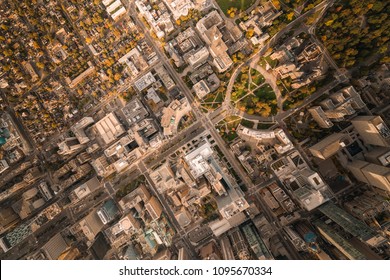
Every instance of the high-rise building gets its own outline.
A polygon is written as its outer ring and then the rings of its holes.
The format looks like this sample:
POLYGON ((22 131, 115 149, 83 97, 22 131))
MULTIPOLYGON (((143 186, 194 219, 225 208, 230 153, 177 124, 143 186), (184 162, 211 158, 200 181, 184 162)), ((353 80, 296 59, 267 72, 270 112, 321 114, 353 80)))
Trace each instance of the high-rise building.
POLYGON ((349 163, 348 168, 357 179, 370 185, 374 186, 387 192, 390 192, 390 168, 384 166, 371 163, 364 161, 359 160, 355 160, 350 165, 349 163))
POLYGON ((190 259, 188 254, 185 248, 183 247, 179 249, 178 252, 178 260, 188 260, 190 259))
POLYGON ((229 238, 225 235, 220 240, 220 244, 222 255, 224 260, 233 260, 235 259, 231 243, 230 242, 229 238))
POLYGON ((334 155, 343 148, 351 142, 351 140, 349 136, 345 134, 339 133, 335 133, 323 139, 319 142, 313 146, 309 148, 309 149, 313 156, 324 160, 334 155))
POLYGON ((316 227, 320 233, 327 241, 333 245, 343 254, 349 259, 352 260, 363 260, 367 258, 351 244, 334 229, 323 222, 319 220, 318 220, 313 222, 313 223, 316 227))
POLYGON ((242 227, 242 231, 252 251, 256 257, 257 259, 262 260, 269 259, 273 259, 273 257, 269 250, 266 246, 263 240, 262 240, 255 227, 254 224, 246 224, 246 225, 242 227))
POLYGON ((233 250, 237 259, 244 260, 250 259, 250 254, 248 248, 248 247, 242 234, 239 228, 237 227, 228 232, 228 234, 229 238, 232 244, 233 250))
POLYGON ((200 257, 204 260, 220 260, 222 255, 215 242, 216 241, 211 241, 206 245, 201 248, 199 252, 200 257))
POLYGON ((69 247, 68 243, 66 241, 62 236, 61 233, 58 233, 52 237, 42 248, 42 250, 44 253, 47 259, 53 260, 57 260, 63 252, 65 252, 69 247))
POLYGON ((152 196, 149 201, 145 204, 145 207, 148 212, 152 218, 154 220, 158 219, 161 215, 163 209, 161 204, 155 196, 152 196))
POLYGON ((367 161, 373 163, 385 166, 389 166, 390 164, 390 148, 378 147, 373 150, 369 152, 364 154, 365 157, 367 161))
POLYGON ((97 214, 101 220, 103 224, 106 224, 112 221, 118 216, 119 212, 119 210, 114 200, 110 199, 111 200, 107 200, 97 212, 97 214))
POLYGON ((356 112, 365 107, 365 104, 361 98, 359 93, 351 85, 341 90, 330 95, 330 97, 320 102, 320 106, 315 106, 308 109, 313 118, 318 124, 321 128, 329 128, 333 126, 333 122, 338 122, 343 121, 347 118, 353 116, 356 112))
POLYGON ((170 260, 172 256, 172 255, 171 251, 167 248, 166 248, 162 250, 155 255, 153 256, 153 260, 170 260))
POLYGON ((376 231, 371 228, 366 224, 360 220, 356 218, 333 203, 329 202, 325 204, 320 206, 319 209, 320 211, 334 222, 339 225, 342 229, 366 244, 375 247, 384 243, 386 239, 379 235, 376 231))
POLYGON ((0 234, 4 232, 14 226, 19 222, 19 217, 11 207, 6 207, 8 208, 4 208, 0 209, 0 234))
POLYGON ((354 127, 366 143, 374 145, 386 147, 390 147, 390 130, 386 124, 380 116, 358 116, 351 120, 354 127))
POLYGON ((376 193, 372 191, 366 191, 361 195, 357 196, 350 200, 344 203, 344 206, 351 214, 360 219, 366 220, 370 220, 374 219, 379 214, 390 210, 390 201, 388 201, 383 197, 376 193))

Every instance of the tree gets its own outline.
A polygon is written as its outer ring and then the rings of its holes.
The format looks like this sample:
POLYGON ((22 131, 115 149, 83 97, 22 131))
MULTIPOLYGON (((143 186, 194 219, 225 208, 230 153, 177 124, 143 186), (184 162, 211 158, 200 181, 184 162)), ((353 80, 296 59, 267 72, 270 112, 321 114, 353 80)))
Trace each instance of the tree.
POLYGON ((3 52, 4 56, 8 57, 12 55, 13 54, 12 50, 8 49, 5 49, 3 52))
POLYGON ((280 8, 280 2, 277 0, 272 0, 272 2, 275 7, 275 8, 279 10, 280 8))
POLYGON ((39 69, 43 69, 44 68, 44 64, 40 62, 37 62, 36 65, 39 69))
POLYGON ((248 39, 253 37, 254 33, 254 29, 253 28, 249 28, 246 33, 246 38, 248 38, 248 39))
POLYGON ((390 63, 390 56, 384 56, 380 61, 380 63, 390 63))
POLYGON ((384 4, 380 1, 375 1, 375 2, 372 7, 372 10, 376 12, 381 12, 383 10, 384 6, 384 4))
POLYGON ((382 45, 379 49, 379 53, 383 54, 387 52, 388 50, 388 46, 386 45, 382 45))
POLYGON ((120 73, 116 73, 114 76, 114 80, 117 81, 121 78, 121 74, 120 73))
POLYGON ((327 26, 331 26, 332 25, 334 21, 332 20, 327 20, 329 21, 325 22, 326 27, 327 26))
POLYGON ((292 20, 294 16, 294 12, 291 12, 287 14, 287 19, 288 21, 292 21, 292 20))

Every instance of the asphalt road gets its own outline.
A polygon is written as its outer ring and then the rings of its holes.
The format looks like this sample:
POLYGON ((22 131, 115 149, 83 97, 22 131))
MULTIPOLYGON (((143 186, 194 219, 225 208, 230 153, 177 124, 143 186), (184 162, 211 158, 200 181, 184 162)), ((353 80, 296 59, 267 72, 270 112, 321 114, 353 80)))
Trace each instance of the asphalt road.
MULTIPOLYGON (((245 171, 225 142, 216 130, 213 123, 210 120, 208 115, 203 115, 197 106, 193 110, 195 115, 205 129, 210 132, 211 135, 230 164, 245 185, 251 189, 255 189, 254 185, 247 175, 245 171)), ((156 43, 151 37, 143 22, 139 19, 134 8, 132 15, 138 26, 143 29, 146 38, 153 47, 155 51, 163 63, 168 72, 174 80, 182 92, 187 98, 191 105, 194 101, 194 96, 178 74, 173 68, 169 61, 158 45, 156 43)), ((178 234, 182 233, 181 227, 178 224, 172 212, 162 196, 156 191, 152 181, 147 173, 147 168, 141 162, 141 171, 144 172, 146 177, 153 187, 157 196, 162 203, 166 211, 170 217, 174 225, 178 227, 178 234)), ((260 200, 260 202, 263 212, 266 213, 271 222, 278 223, 273 215, 269 215, 270 211, 267 207, 264 201, 260 200)), ((294 257, 298 258, 300 256, 287 243, 286 246, 289 246, 288 249, 294 257)), ((182 236, 182 238, 185 243, 189 242, 186 237, 182 236)), ((277 41, 277 36, 272 39, 277 41)), ((191 135, 186 136, 191 138, 191 135)), ((190 249, 193 246, 189 245, 190 249)), ((174 150, 175 146, 171 149, 174 150)), ((284 241, 284 238, 280 239, 284 241)))
POLYGON ((171 223, 174 227, 177 234, 178 240, 177 238, 176 242, 180 241, 180 243, 184 246, 188 253, 191 257, 191 259, 198 259, 197 254, 194 248, 186 236, 185 232, 184 231, 178 223, 172 211, 165 198, 163 195, 158 192, 154 184, 152 179, 150 178, 148 170, 145 165, 141 161, 138 166, 145 177, 151 187, 151 188, 153 195, 157 197, 161 203, 164 209, 164 211, 168 216, 171 222, 171 223))

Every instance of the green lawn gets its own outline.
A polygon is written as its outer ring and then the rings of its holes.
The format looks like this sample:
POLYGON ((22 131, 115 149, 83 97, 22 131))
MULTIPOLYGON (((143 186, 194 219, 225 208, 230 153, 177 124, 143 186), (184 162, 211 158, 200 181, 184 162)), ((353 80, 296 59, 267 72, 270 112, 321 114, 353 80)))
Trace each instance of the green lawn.
POLYGON ((258 73, 254 75, 252 75, 252 82, 256 84, 256 85, 260 85, 265 82, 265 79, 258 71, 254 70, 258 73))
POLYGON ((248 93, 246 90, 238 89, 234 89, 231 95, 231 99, 232 101, 236 101, 243 97, 244 96, 248 93))
POLYGON ((213 102, 216 96, 215 93, 210 93, 212 94, 208 94, 206 98, 204 99, 202 103, 208 103, 213 102))
POLYGON ((250 90, 253 90, 257 88, 258 87, 257 83, 256 85, 252 83, 250 85, 250 90))
POLYGON ((232 7, 234 7, 238 9, 239 10, 243 10, 243 11, 249 8, 255 1, 256 0, 216 0, 222 11, 227 15, 227 10, 232 7))
POLYGON ((268 129, 274 125, 276 124, 273 123, 258 123, 257 128, 258 129, 268 129))
POLYGON ((244 119, 241 120, 241 125, 242 125, 249 128, 253 128, 255 123, 251 121, 244 119))
POLYGON ((236 132, 236 130, 241 121, 241 117, 231 116, 226 118, 220 122, 216 125, 216 128, 219 129, 219 133, 226 142, 228 143, 232 141, 238 136, 236 132))
POLYGON ((217 98, 216 96, 215 102, 219 102, 219 103, 223 102, 224 98, 223 93, 219 92, 221 93, 218 93, 217 98))
POLYGON ((271 56, 266 56, 268 57, 262 57, 259 61, 259 65, 264 68, 266 67, 267 63, 272 67, 270 68, 275 68, 277 66, 278 62, 277 60, 273 60, 269 57, 271 56))
POLYGON ((257 89, 254 93, 261 101, 266 101, 275 100, 276 98, 276 96, 272 88, 269 84, 267 84, 257 89))
POLYGON ((271 56, 268 56, 264 58, 272 68, 277 67, 275 66, 279 63, 278 62, 277 60, 273 60, 269 57, 271 56))

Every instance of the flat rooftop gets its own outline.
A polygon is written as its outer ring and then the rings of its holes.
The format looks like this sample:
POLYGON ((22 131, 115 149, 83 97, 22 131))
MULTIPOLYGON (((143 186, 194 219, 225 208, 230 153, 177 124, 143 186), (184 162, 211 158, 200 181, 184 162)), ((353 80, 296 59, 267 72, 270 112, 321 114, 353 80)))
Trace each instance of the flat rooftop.
POLYGON ((109 113, 109 114, 95 124, 95 126, 100 136, 106 144, 108 144, 115 140, 121 135, 126 132, 125 131, 122 125, 117 118, 114 113, 109 113))

